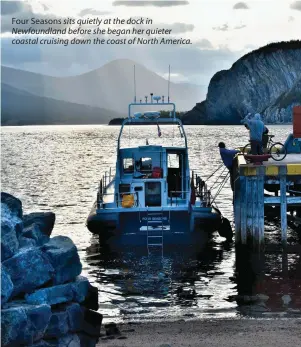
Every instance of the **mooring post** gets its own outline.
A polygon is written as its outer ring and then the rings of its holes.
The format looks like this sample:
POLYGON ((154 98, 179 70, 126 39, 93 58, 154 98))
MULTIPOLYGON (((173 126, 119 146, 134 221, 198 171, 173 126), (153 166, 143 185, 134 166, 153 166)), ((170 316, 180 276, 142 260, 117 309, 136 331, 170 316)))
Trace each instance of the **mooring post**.
POLYGON ((258 219, 257 221, 258 231, 258 244, 262 252, 264 249, 264 243, 265 239, 264 230, 264 193, 265 171, 265 167, 261 167, 263 166, 257 168, 257 207, 258 215, 256 215, 258 219))
POLYGON ((253 202, 254 198, 253 191, 253 182, 255 181, 256 177, 255 177, 250 176, 246 177, 246 205, 245 203, 246 209, 246 225, 247 239, 247 243, 251 244, 252 242, 253 234, 252 236, 253 228, 253 223, 255 222, 253 219, 253 202))
POLYGON ((244 176, 240 176, 240 188, 241 193, 240 206, 240 211, 241 239, 241 243, 246 245, 247 241, 247 201, 246 192, 247 194, 246 185, 246 177, 244 176))
POLYGON ((240 178, 241 177, 237 176, 234 183, 234 210, 235 230, 235 240, 236 244, 239 244, 241 241, 241 195, 240 188, 241 190, 240 183, 240 178))
POLYGON ((281 221, 281 234, 282 244, 284 248, 287 246, 287 195, 286 197, 287 189, 287 169, 285 166, 281 166, 279 171, 280 181, 280 201, 281 221))
POLYGON ((258 210, 258 183, 258 176, 254 176, 256 177, 252 177, 252 230, 253 246, 257 246, 260 242, 259 235, 259 229, 258 210))

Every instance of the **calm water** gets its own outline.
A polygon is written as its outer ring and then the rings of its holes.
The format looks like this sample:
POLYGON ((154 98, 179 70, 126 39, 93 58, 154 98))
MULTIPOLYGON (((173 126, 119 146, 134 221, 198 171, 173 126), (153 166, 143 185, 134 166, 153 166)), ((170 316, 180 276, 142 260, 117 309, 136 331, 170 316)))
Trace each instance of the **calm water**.
MULTIPOLYGON (((95 197, 99 179, 110 166, 114 168, 116 156, 116 143, 119 127, 97 126, 32 126, 28 127, 2 127, 2 190, 11 193, 22 200, 25 212, 42 211, 50 210, 56 213, 56 224, 52 235, 65 235, 71 237, 77 246, 83 265, 83 273, 99 290, 100 311, 105 315, 105 319, 117 321, 130 320, 195 318, 211 316, 216 317, 231 317, 239 315, 259 314, 272 315, 274 311, 297 313, 293 309, 301 308, 301 275, 300 255, 295 253, 285 257, 278 253, 267 253, 264 260, 255 258, 247 265, 250 276, 238 279, 235 275, 235 252, 233 246, 226 243, 216 233, 204 249, 181 249, 166 253, 163 260, 153 257, 148 257, 145 250, 125 249, 118 252, 99 247, 97 240, 85 227, 85 220, 95 197), (251 305, 247 304, 248 296, 242 303, 235 295, 261 294, 261 301, 251 305)), ((206 127, 202 126, 187 126, 185 129, 188 137, 190 160, 190 166, 206 176, 221 164, 217 145, 218 141, 224 141, 230 147, 238 147, 247 143, 247 133, 243 127, 235 126, 206 127)), ((145 144, 146 137, 150 144, 158 143, 156 127, 136 127, 126 130, 126 134, 131 136, 124 140, 124 145, 145 144)), ((223 214, 233 221, 231 191, 228 183, 216 201, 223 214)), ((162 125, 162 143, 175 145, 181 141, 178 137, 178 129, 162 125)), ((278 141, 284 141, 292 129, 288 126, 270 126, 278 141)), ((279 237, 278 225, 267 225, 269 242, 276 243, 279 237)), ((298 242, 295 231, 290 231, 289 240, 293 243, 298 242)))

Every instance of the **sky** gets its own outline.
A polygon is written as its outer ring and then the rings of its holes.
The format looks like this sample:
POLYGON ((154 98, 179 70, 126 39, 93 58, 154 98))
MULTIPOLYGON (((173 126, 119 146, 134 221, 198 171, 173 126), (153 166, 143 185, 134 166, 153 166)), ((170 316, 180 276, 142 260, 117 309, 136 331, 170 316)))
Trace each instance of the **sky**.
MULTIPOLYGON (((272 42, 300 39, 301 1, 287 0, 260 0, 240 1, 234 0, 162 1, 116 1, 82 0, 25 0, 23 1, 1 1, 1 33, 2 49, 1 64, 4 65, 55 76, 77 75, 98 68, 115 59, 131 59, 142 64, 162 76, 166 77, 169 63, 171 65, 173 82, 181 82, 192 83, 206 86, 215 73, 224 69, 229 69, 238 58, 251 51, 272 42), (171 28, 173 38, 191 38, 192 45, 137 45, 133 46, 123 45, 69 45, 65 47, 61 45, 12 45, 13 35, 11 33, 13 17, 25 19, 35 18, 46 19, 63 19, 68 17, 77 19, 110 18, 151 18, 153 22, 151 28, 171 28)), ((70 27, 62 24, 59 28, 70 27)), ((18 26, 24 28, 29 26, 18 26)))

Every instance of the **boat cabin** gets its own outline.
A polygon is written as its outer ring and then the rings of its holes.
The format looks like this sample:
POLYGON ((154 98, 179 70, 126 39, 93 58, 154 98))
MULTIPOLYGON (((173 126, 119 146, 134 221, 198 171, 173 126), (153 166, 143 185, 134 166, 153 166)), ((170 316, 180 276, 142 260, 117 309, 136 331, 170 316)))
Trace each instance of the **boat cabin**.
POLYGON ((155 207, 171 205, 176 197, 177 203, 185 203, 185 201, 189 187, 189 169, 186 148, 166 147, 151 145, 137 147, 120 149, 116 170, 119 174, 116 175, 115 184, 115 192, 118 192, 121 199, 123 195, 129 194, 134 195, 136 207, 155 207))

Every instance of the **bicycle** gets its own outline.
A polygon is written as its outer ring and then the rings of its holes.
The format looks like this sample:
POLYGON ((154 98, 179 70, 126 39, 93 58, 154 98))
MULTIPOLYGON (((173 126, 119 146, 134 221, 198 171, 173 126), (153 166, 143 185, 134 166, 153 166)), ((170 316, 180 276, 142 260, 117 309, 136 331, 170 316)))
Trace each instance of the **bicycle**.
MULTIPOLYGON (((263 135, 268 138, 266 142, 266 143, 263 144, 264 149, 263 147, 264 154, 270 154, 272 158, 276 161, 280 161, 284 160, 287 155, 287 151, 283 144, 279 142, 275 142, 271 139, 275 137, 275 135, 263 135)), ((250 154, 251 154, 251 144, 249 143, 243 147, 242 153, 245 155, 250 154)))

